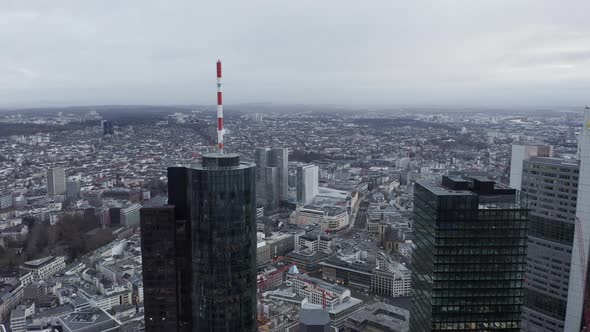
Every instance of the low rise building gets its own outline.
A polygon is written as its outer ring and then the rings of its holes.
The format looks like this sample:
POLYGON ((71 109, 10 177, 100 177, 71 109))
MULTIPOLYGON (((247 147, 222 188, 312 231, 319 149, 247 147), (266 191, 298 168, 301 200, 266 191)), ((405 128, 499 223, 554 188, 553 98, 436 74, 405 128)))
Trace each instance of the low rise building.
POLYGON ((23 269, 31 272, 35 278, 44 280, 54 275, 66 267, 65 260, 63 256, 48 256, 46 257, 26 262, 20 267, 23 269))
POLYGON ((408 310, 396 307, 382 302, 379 302, 368 306, 352 315, 345 321, 343 331, 348 332, 409 332, 409 319, 410 314, 408 310))

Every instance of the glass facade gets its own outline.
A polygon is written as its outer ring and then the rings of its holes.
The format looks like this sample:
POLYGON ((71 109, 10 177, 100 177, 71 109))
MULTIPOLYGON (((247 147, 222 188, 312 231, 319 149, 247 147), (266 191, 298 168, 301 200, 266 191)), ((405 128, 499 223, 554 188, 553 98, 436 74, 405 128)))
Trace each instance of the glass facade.
MULTIPOLYGON (((146 331, 177 331, 178 322, 178 313, 177 309, 178 289, 176 274, 176 263, 174 258, 175 248, 175 236, 174 207, 161 204, 156 206, 147 204, 141 210, 140 215, 141 225, 143 282, 144 292, 144 303, 146 331)), ((151 203, 155 203, 156 197, 151 203)))
POLYGON ((155 248, 152 255, 143 254, 144 274, 148 272, 150 278, 156 279, 150 291, 145 290, 146 304, 146 331, 256 331, 256 214, 255 165, 241 162, 236 154, 209 154, 203 156, 202 163, 185 167, 168 167, 168 206, 158 208, 163 211, 172 207, 174 216, 161 222, 166 224, 166 232, 147 227, 151 219, 142 208, 142 235, 145 248, 155 248), (160 315, 159 305, 175 301, 176 329, 169 329, 161 323, 148 326, 148 311, 156 319, 170 320, 173 315, 160 315), (169 293, 157 296, 159 286, 161 290, 170 289, 169 293), (171 297, 163 299, 165 295, 171 297))
POLYGON ((237 166, 191 169, 190 190, 192 195, 191 206, 191 215, 192 223, 191 238, 193 285, 192 293, 194 309, 193 314, 194 331, 256 331, 256 224, 255 167, 244 164, 237 166))
MULTIPOLYGON (((486 189, 479 193, 468 190, 451 190, 435 184, 417 182, 415 186, 414 207, 414 227, 415 245, 412 264, 413 271, 412 280, 411 331, 479 331, 486 330, 519 331, 521 310, 524 297, 524 288, 528 211, 525 201, 520 199, 520 194, 505 190, 486 189)), ((479 187, 476 179, 474 187, 479 187)))

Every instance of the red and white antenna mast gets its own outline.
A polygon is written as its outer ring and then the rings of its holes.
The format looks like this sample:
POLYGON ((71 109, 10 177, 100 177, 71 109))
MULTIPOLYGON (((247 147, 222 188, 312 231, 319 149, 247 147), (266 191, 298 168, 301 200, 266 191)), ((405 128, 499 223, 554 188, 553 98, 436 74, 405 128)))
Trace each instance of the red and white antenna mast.
POLYGON ((223 141, 223 134, 224 130, 223 125, 223 117, 222 94, 222 63, 220 59, 217 62, 217 127, 218 145, 218 149, 219 153, 223 153, 224 144, 223 141))

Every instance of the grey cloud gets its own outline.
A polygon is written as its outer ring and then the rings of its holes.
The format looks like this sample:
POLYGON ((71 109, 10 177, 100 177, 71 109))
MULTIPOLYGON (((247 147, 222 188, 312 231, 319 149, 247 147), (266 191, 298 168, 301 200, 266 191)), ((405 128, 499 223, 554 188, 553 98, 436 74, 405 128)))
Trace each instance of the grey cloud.
POLYGON ((590 23, 585 14, 590 8, 588 1, 570 1, 566 7, 561 2, 540 0, 425 1, 277 0, 194 1, 190 0, 149 1, 141 0, 117 1, 90 0, 18 1, 0 0, 0 106, 21 105, 44 102, 56 104, 163 103, 214 103, 214 61, 220 57, 224 60, 226 103, 254 102, 351 104, 419 104, 424 103, 515 104, 539 103, 548 89, 554 93, 543 102, 573 104, 585 102, 585 92, 571 87, 587 86, 590 79, 589 49, 583 47, 590 44, 590 23), (575 70, 565 70, 558 65, 575 66, 575 70))

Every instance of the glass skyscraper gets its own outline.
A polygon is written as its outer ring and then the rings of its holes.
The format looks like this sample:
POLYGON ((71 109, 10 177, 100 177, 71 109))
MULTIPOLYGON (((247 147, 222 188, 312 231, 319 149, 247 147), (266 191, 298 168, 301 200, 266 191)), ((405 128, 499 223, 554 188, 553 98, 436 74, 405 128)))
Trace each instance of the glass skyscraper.
POLYGON ((529 212, 526 201, 519 192, 484 178, 473 177, 469 178, 444 176, 441 183, 422 181, 416 182, 414 192, 414 225, 415 247, 412 260, 412 270, 411 331, 519 331, 521 310, 524 294, 527 225, 529 212))
MULTIPOLYGON (((173 236, 174 248, 160 253, 173 263, 163 264, 157 255, 151 256, 145 251, 143 256, 144 276, 148 280, 158 280, 167 276, 172 268, 176 276, 175 313, 169 317, 177 317, 178 331, 256 331, 256 226, 255 165, 239 161, 239 155, 214 153, 204 155, 201 163, 187 167, 172 167, 168 169, 168 200, 166 205, 162 205, 163 210, 173 208, 173 220, 175 232, 159 232, 158 227, 147 227, 147 219, 142 217, 142 238, 168 243, 169 239, 162 238, 173 236)), ((144 281, 146 331, 164 331, 160 325, 149 325, 154 321, 168 320, 167 311, 158 309, 166 303, 148 300, 148 294, 157 294, 158 283, 147 286, 144 281)), ((171 224, 170 218, 162 217, 158 222, 171 224)), ((154 244, 142 243, 143 251, 154 244)), ((154 215, 157 209, 152 207, 148 214, 154 215)))

